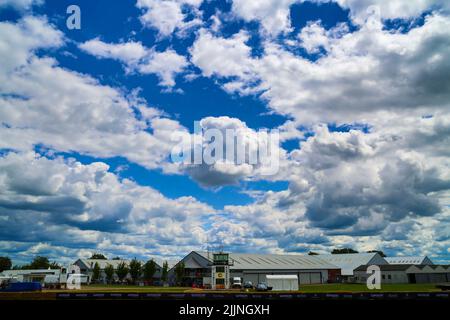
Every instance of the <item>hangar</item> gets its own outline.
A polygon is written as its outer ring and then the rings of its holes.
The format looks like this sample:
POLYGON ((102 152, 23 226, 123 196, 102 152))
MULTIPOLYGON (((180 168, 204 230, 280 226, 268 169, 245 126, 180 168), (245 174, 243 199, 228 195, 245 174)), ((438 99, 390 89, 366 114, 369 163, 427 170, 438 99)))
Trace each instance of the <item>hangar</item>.
POLYGON ((341 273, 343 280, 352 281, 352 277, 354 276, 354 270, 360 266, 381 265, 386 265, 389 263, 378 253, 356 253, 352 254, 330 254, 318 255, 318 257, 327 262, 334 265, 338 266, 339 269, 341 269, 341 273))
POLYGON ((388 257, 384 259, 390 264, 395 265, 432 265, 434 264, 431 259, 426 256, 422 256, 404 257, 401 256, 397 257, 388 257))
MULTIPOLYGON (((450 266, 442 265, 414 265, 399 264, 395 265, 380 265, 381 277, 381 283, 388 284, 424 283, 441 283, 450 282, 450 266)), ((367 273, 367 266, 361 266, 355 269, 355 274, 354 281, 360 283, 365 283, 369 275, 367 273)))
MULTIPOLYGON (((330 282, 334 282, 340 275, 340 268, 335 265, 323 260, 317 256, 289 255, 261 254, 231 253, 229 255, 232 264, 230 267, 230 278, 239 277, 245 282, 250 281, 254 284, 262 282, 266 282, 267 275, 292 275, 297 276, 299 285, 310 284, 320 284, 330 282)), ((183 280, 185 285, 196 285, 201 286, 209 284, 211 276, 211 269, 213 254, 209 252, 199 251, 193 251, 180 261, 184 263, 185 269, 185 274, 183 280)))

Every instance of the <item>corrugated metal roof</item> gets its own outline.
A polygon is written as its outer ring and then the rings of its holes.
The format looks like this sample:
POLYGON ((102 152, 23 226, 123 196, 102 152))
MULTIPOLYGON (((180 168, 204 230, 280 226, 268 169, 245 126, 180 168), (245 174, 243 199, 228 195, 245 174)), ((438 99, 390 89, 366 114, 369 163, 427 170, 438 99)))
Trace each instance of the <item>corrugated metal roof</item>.
POLYGON ((46 275, 44 274, 58 275, 61 273, 61 269, 26 269, 22 270, 7 270, 3 271, 0 275, 8 277, 12 276, 27 275, 46 275))
POLYGON ((411 264, 418 265, 423 264, 425 260, 427 260, 429 259, 425 256, 411 256, 407 257, 393 257, 385 258, 386 260, 390 264, 402 264, 413 265, 411 264))
POLYGON ((377 253, 357 253, 353 254, 335 254, 319 255, 319 257, 326 261, 330 263, 338 266, 341 270, 341 274, 344 275, 349 276, 353 275, 353 271, 360 266, 369 264, 369 263, 374 257, 378 255, 382 259, 377 253))
POLYGON ((97 262, 101 270, 103 270, 109 265, 111 265, 115 268, 113 269, 117 269, 118 265, 122 263, 122 262, 126 264, 127 266, 129 265, 129 261, 127 260, 114 260, 94 259, 80 259, 86 266, 92 269, 95 265, 97 262))
MULTIPOLYGON (((104 270, 107 265, 112 265, 116 270, 118 266, 118 265, 123 262, 128 266, 129 266, 130 260, 114 260, 92 259, 80 259, 85 265, 92 269, 94 267, 95 263, 98 263, 100 268, 100 269, 104 270)), ((170 269, 179 261, 169 260, 157 259, 153 259, 159 267, 163 268, 163 264, 166 260, 168 264, 168 268, 170 269)), ((145 262, 140 261, 143 265, 145 262)))
MULTIPOLYGON (((234 265, 230 268, 233 270, 296 270, 321 269, 340 269, 335 265, 323 260, 316 256, 290 255, 260 254, 234 253, 230 253, 230 259, 233 259, 234 265)), ((202 252, 196 251, 196 253, 211 261, 213 255, 206 252, 202 252)))
MULTIPOLYGON (((379 266, 381 271, 405 271, 411 267, 411 265, 395 265, 390 264, 386 265, 381 265, 379 266)), ((363 265, 355 269, 355 271, 363 271, 365 272, 369 266, 367 265, 363 265)))

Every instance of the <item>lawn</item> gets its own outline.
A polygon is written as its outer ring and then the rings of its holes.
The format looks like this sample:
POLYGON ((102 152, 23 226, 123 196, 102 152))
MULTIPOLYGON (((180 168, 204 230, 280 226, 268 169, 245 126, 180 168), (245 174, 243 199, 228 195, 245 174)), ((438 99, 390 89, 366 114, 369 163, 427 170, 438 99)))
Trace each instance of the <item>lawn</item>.
POLYGON ((369 290, 366 285, 362 284, 324 284, 320 285, 304 285, 300 287, 300 291, 306 293, 328 293, 351 292, 425 292, 442 291, 439 289, 437 289, 435 284, 385 284, 381 286, 381 290, 369 290))

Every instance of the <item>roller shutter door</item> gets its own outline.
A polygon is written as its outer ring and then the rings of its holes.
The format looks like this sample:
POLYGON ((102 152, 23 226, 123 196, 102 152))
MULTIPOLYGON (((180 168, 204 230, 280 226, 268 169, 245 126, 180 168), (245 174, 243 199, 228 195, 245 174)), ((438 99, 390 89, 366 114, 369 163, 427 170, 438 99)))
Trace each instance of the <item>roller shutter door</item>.
POLYGON ((309 284, 311 284, 311 280, 310 273, 300 273, 299 276, 299 281, 300 285, 309 284))
POLYGON ((311 276, 311 284, 320 284, 322 283, 321 278, 321 273, 312 273, 310 274, 311 276))
POLYGON ((243 279, 244 277, 244 282, 251 281, 253 285, 257 285, 259 282, 259 275, 257 274, 244 274, 243 279))

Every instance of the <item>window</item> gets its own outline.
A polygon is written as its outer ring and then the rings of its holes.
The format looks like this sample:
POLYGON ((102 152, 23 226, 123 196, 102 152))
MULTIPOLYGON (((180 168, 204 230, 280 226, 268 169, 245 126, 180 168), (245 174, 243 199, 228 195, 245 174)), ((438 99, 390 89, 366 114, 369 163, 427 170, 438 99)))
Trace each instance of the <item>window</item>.
POLYGON ((386 277, 383 273, 382 278, 384 281, 386 277))
POLYGON ((219 285, 224 285, 225 283, 225 279, 216 279, 216 284, 219 285))
POLYGON ((390 281, 392 278, 392 277, 389 273, 388 278, 390 281))
POLYGON ((221 266, 220 267, 216 267, 216 272, 219 273, 224 273, 225 271, 225 267, 221 266))

